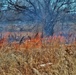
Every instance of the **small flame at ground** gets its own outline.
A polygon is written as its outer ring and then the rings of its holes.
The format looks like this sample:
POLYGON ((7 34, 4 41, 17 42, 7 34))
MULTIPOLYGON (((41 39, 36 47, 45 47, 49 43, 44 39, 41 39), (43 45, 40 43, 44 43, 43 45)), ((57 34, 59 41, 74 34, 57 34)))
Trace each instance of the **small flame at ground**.
MULTIPOLYGON (((72 41, 73 44, 76 44, 76 39, 74 36, 73 38, 75 39, 73 39, 70 37, 67 39, 63 36, 62 35, 56 36, 57 35, 46 37, 41 38, 41 34, 39 33, 37 34, 36 35, 34 38, 26 39, 28 40, 23 40, 23 41, 20 45, 19 42, 15 41, 12 42, 11 45, 13 47, 16 49, 22 49, 20 48, 27 49, 38 48, 42 48, 43 44, 47 44, 46 45, 48 44, 58 46, 60 44, 66 44, 67 40, 71 41, 72 41)), ((12 33, 8 32, 7 32, 1 40, 0 38, 0 48, 2 48, 2 47, 7 45, 8 43, 9 45, 8 39, 9 37, 8 36, 12 33)))

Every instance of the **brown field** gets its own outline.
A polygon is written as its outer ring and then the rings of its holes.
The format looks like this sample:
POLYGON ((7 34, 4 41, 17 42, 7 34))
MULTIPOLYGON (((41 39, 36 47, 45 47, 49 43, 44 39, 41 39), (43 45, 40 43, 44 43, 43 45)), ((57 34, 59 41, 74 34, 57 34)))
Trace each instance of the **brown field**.
POLYGON ((14 43, 11 44, 11 45, 7 43, 8 44, 3 44, 3 42, 0 42, 0 47, 1 45, 0 50, 0 75, 76 75, 76 41, 75 41, 70 44, 65 44, 65 39, 58 37, 60 38, 53 37, 52 39, 48 40, 47 38, 43 38, 41 41, 41 39, 38 35, 37 37, 30 40, 30 43, 29 40, 25 41, 24 44, 18 45, 20 44, 14 43))

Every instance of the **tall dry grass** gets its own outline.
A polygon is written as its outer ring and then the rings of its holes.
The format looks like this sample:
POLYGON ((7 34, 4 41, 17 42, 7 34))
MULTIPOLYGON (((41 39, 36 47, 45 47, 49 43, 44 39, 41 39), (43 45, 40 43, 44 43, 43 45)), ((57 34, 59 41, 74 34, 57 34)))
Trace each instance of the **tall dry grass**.
POLYGON ((10 43, 9 44, 5 38, 0 40, 0 75, 76 75, 76 40, 72 41, 72 42, 67 44, 66 41, 67 40, 69 40, 64 38, 66 37, 60 36, 53 36, 41 38, 40 35, 38 35, 34 38, 28 39, 25 41, 24 41, 20 44, 15 41, 15 42, 10 43))

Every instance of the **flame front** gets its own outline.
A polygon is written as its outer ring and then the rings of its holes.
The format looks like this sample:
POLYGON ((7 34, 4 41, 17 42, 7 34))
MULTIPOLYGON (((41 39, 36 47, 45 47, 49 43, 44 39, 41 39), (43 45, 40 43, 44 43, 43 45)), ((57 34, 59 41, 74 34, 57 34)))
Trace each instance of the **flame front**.
MULTIPOLYGON (((20 45, 17 41, 12 42, 11 45, 11 46, 15 48, 15 50, 26 49, 38 48, 42 48, 45 43, 45 47, 47 44, 57 47, 59 47, 59 45, 64 44, 66 44, 66 40, 69 40, 64 38, 66 37, 62 36, 59 35, 59 36, 54 35, 54 36, 45 37, 41 38, 41 35, 38 33, 35 37, 30 39, 24 40, 23 41, 20 45)), ((8 43, 9 45, 8 39, 9 37, 8 36, 12 33, 7 32, 1 40, 0 38, 0 48, 5 47, 3 46, 7 46, 8 43)), ((75 38, 72 44, 74 44, 75 46, 76 42, 76 38, 75 38)))

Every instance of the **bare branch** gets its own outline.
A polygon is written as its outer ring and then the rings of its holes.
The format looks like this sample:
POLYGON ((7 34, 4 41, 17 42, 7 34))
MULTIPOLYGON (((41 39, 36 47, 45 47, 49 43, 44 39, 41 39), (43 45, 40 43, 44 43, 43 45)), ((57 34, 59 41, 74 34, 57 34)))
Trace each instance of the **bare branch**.
POLYGON ((24 36, 20 39, 19 44, 22 44, 23 40, 24 40, 25 36, 24 36))
POLYGON ((15 2, 17 3, 13 3, 12 0, 9 0, 8 3, 13 6, 16 10, 21 11, 27 8, 27 7, 23 5, 24 6, 20 6, 18 3, 18 0, 15 2))
POLYGON ((57 8, 57 12, 59 12, 60 8, 65 5, 70 4, 72 4, 76 2, 74 1, 75 2, 70 2, 66 1, 68 2, 64 2, 57 8))

